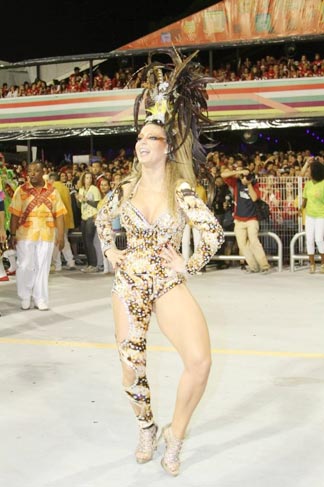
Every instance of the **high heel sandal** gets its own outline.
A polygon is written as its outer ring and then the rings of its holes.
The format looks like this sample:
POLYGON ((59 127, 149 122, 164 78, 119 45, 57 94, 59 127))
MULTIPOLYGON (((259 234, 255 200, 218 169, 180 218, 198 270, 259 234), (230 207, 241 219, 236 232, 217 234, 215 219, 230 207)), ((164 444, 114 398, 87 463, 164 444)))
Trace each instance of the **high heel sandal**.
POLYGON ((179 474, 180 466, 180 461, 179 456, 182 448, 183 440, 177 439, 172 432, 171 423, 163 428, 161 435, 165 442, 165 450, 164 455, 161 461, 162 466, 166 472, 173 476, 177 476, 179 474))
POLYGON ((139 438, 139 442, 135 452, 136 461, 141 464, 149 462, 153 457, 155 451, 157 447, 157 439, 158 425, 154 424, 147 428, 140 428, 139 438))

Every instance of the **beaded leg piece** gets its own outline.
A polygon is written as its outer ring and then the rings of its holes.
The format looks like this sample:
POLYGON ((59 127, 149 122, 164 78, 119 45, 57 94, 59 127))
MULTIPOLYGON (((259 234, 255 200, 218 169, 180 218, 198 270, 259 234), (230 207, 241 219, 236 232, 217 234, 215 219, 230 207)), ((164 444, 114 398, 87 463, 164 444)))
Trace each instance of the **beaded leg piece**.
POLYGON ((180 466, 180 461, 179 457, 181 450, 183 442, 182 440, 176 438, 173 434, 172 429, 170 424, 163 428, 162 432, 162 436, 165 442, 165 450, 164 455, 161 461, 162 466, 166 472, 173 476, 177 476, 179 474, 180 466))
POLYGON ((151 406, 150 389, 146 373, 146 334, 148 329, 152 311, 152 302, 149 300, 152 288, 151 280, 143 276, 135 278, 120 272, 119 276, 118 287, 119 294, 124 296, 124 302, 127 309, 129 324, 128 336, 118 344, 119 356, 124 368, 129 369, 127 379, 124 383, 124 389, 129 400, 134 410, 139 427, 139 441, 135 453, 137 463, 145 463, 151 460, 157 447, 157 434, 158 428, 154 421, 151 406), (130 369, 133 374, 129 373, 130 369))
POLYGON ((128 369, 128 380, 124 382, 124 390, 134 409, 140 429, 146 429, 154 424, 153 416, 151 408, 150 389, 146 373, 146 335, 149 326, 152 310, 152 303, 149 298, 152 286, 150 280, 143 277, 134 279, 124 273, 120 273, 118 284, 118 294, 121 296, 126 308, 129 322, 129 328, 128 333, 124 340, 118 343, 118 348, 120 359, 124 369, 128 369))
POLYGON ((139 441, 138 445, 135 452, 136 461, 141 464, 149 462, 153 457, 155 451, 157 447, 157 439, 158 425, 154 424, 147 428, 140 428, 139 441))

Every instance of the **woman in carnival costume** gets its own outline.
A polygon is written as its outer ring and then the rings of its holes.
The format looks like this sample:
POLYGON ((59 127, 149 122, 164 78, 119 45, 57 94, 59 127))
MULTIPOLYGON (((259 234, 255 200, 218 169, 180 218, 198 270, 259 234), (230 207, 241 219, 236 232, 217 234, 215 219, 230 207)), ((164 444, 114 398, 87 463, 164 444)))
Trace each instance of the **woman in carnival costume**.
POLYGON ((163 64, 151 61, 143 70, 143 76, 147 81, 147 86, 135 100, 134 117, 138 136, 135 148, 135 157, 132 171, 114 190, 98 213, 96 224, 103 251, 115 270, 112 298, 116 338, 123 374, 123 386, 134 410, 139 428, 139 440, 135 455, 137 463, 146 463, 152 459, 157 446, 157 436, 164 438, 165 448, 161 463, 166 472, 174 476, 178 475, 180 467, 180 452, 189 422, 205 390, 211 365, 210 339, 206 322, 201 309, 186 284, 187 276, 196 274, 204 267, 224 241, 223 229, 205 204, 194 191, 200 165, 205 162, 205 152, 199 141, 199 122, 210 123, 207 115, 206 84, 214 79, 201 76, 192 60, 198 51, 183 60, 176 50, 169 50, 173 64, 163 64), (179 381, 171 422, 158 434, 159 429, 151 408, 150 389, 146 373, 146 337, 153 311, 161 330, 179 354, 183 364, 183 370, 179 381), (187 220, 200 231, 201 237, 199 244, 186 264, 180 250, 182 235, 187 220), (127 250, 118 250, 114 244, 112 220, 119 215, 127 236, 127 250), (146 117, 140 129, 140 107, 144 101, 146 117))

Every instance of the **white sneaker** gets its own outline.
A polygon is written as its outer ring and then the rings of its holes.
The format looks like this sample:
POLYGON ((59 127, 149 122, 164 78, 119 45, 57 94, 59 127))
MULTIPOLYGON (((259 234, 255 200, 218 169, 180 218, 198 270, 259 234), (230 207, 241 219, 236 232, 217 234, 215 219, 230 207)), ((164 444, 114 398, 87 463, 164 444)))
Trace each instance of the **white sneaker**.
POLYGON ((35 306, 41 311, 45 311, 50 309, 49 308, 47 304, 43 301, 38 302, 35 306))
POLYGON ((21 308, 22 310, 26 310, 30 309, 31 304, 31 300, 30 298, 28 299, 23 299, 21 302, 21 308))

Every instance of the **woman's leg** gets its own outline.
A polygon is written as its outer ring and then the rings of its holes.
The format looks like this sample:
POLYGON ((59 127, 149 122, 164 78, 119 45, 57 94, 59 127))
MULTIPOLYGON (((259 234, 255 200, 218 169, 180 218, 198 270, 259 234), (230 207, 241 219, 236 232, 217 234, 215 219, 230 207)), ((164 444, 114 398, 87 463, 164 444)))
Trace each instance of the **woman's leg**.
POLYGON ((129 275, 127 281, 118 276, 119 284, 117 293, 113 291, 112 298, 113 310, 115 326, 115 335, 122 367, 123 383, 124 389, 133 408, 140 428, 145 428, 150 426, 154 423, 150 400, 150 390, 146 375, 146 335, 151 317, 152 307, 148 298, 148 288, 145 279, 135 283, 131 281, 129 275))
POLYGON ((103 269, 104 265, 104 258, 100 241, 99 240, 98 234, 96 228, 95 230, 93 242, 94 247, 96 252, 97 264, 98 269, 101 268, 103 269))
POLYGON ((310 270, 313 273, 315 270, 315 218, 306 215, 305 222, 306 247, 308 256, 309 256, 310 270))
POLYGON ((175 437, 179 439, 184 438, 189 421, 203 394, 207 383, 211 364, 210 342, 208 330, 204 316, 198 304, 185 284, 179 284, 156 300, 155 309, 158 323, 162 331, 179 353, 184 365, 184 369, 179 382, 172 422, 172 431, 175 437))
MULTIPOLYGON (((321 265, 322 267, 324 265, 324 218, 316 218, 315 221, 315 242, 319 253, 321 258, 321 265)), ((321 271, 322 273, 322 268, 321 266, 321 271)))
POLYGON ((119 275, 116 280, 118 284, 118 295, 114 292, 112 298, 115 326, 115 332, 122 368, 124 390, 134 410, 140 430, 139 435, 139 441, 136 449, 135 456, 138 463, 146 463, 152 459, 157 446, 157 436, 158 428, 153 419, 153 414, 151 409, 150 390, 146 374, 146 335, 151 318, 152 306, 149 298, 152 290, 149 282, 144 279, 139 279, 135 283, 128 275, 125 281, 119 275), (120 298, 121 293, 126 298, 120 298))
POLYGON ((82 236, 82 240, 84 251, 86 255, 87 259, 87 265, 91 265, 89 263, 89 259, 87 246, 86 229, 86 221, 81 219, 80 228, 82 236))
POLYGON ((94 238, 96 229, 95 224, 93 218, 89 218, 85 223, 85 236, 87 253, 88 263, 89 266, 96 267, 97 265, 97 257, 95 247, 93 241, 94 243, 94 238))

